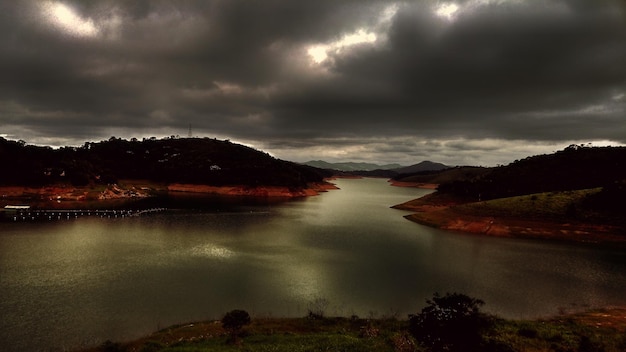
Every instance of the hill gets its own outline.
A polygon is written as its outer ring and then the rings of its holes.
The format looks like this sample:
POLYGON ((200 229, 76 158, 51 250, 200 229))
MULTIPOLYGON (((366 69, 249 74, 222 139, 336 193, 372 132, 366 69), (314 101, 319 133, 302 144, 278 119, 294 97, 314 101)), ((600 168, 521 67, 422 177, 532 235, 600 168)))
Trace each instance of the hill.
POLYGON ((399 174, 411 174, 423 172, 435 171, 439 171, 444 170, 450 168, 450 167, 441 163, 434 162, 428 161, 422 161, 420 163, 405 167, 391 169, 395 172, 399 174))
POLYGON ((516 236, 623 245, 626 241, 626 201, 626 147, 601 147, 571 146, 554 154, 533 156, 497 168, 454 168, 435 173, 425 173, 398 178, 402 182, 440 182, 437 192, 394 207, 417 212, 406 217, 419 223, 444 229, 500 236, 516 236))
POLYGON ((356 162, 350 162, 332 163, 321 160, 312 160, 302 164, 306 165, 311 166, 318 168, 331 170, 346 171, 348 172, 353 171, 364 171, 385 170, 389 170, 396 169, 404 167, 399 164, 389 164, 381 165, 372 163, 356 162))
POLYGON ((547 192, 576 190, 607 186, 614 187, 618 183, 626 180, 626 147, 593 147, 573 145, 563 150, 552 154, 532 156, 501 167, 491 168, 486 172, 469 179, 455 180, 440 184, 439 191, 478 200, 483 200, 547 192))
POLYGON ((296 188, 304 188, 311 183, 320 182, 330 174, 322 170, 277 159, 268 154, 249 147, 230 142, 207 138, 171 138, 161 139, 151 138, 140 141, 136 139, 127 140, 112 137, 108 140, 99 142, 88 142, 80 147, 65 147, 58 149, 28 145, 22 141, 11 141, 0 137, 0 162, 6 166, 0 176, 0 185, 29 186, 43 186, 61 183, 82 186, 93 184, 110 184, 122 179, 139 179, 157 182, 197 184, 219 186, 229 185, 258 186, 278 186, 296 188))
POLYGON ((320 160, 315 161, 311 161, 304 163, 307 165, 332 171, 335 175, 344 176, 380 177, 389 178, 395 178, 401 175, 409 175, 422 172, 432 172, 444 170, 450 167, 443 164, 429 161, 425 161, 409 166, 402 166, 398 164, 391 164, 381 165, 369 163, 356 163, 352 162, 338 163, 330 163, 320 160))
POLYGON ((393 177, 394 181, 417 183, 423 183, 442 184, 457 181, 474 179, 490 171, 490 169, 483 167, 461 166, 450 168, 440 170, 430 171, 423 171, 414 173, 397 175, 393 177))

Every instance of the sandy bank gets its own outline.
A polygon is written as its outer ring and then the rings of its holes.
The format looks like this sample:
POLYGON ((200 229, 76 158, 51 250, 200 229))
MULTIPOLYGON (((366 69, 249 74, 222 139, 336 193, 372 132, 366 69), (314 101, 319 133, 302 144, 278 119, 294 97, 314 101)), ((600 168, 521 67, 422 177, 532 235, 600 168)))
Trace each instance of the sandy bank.
POLYGON ((218 195, 238 196, 261 197, 281 197, 290 198, 312 196, 318 195, 329 190, 338 189, 335 185, 328 183, 311 184, 309 187, 302 189, 296 189, 287 187, 269 186, 250 187, 248 186, 216 186, 188 184, 181 184, 175 183, 167 186, 168 192, 181 192, 200 193, 218 195))

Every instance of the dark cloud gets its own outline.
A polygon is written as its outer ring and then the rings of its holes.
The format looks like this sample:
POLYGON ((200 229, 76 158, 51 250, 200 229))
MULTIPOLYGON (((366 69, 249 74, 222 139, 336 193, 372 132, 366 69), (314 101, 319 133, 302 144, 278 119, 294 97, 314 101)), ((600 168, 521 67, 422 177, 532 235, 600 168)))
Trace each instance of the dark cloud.
MULTIPOLYGON (((623 90, 626 79, 626 65, 619 64, 626 59, 624 13, 617 14, 606 9, 579 13, 557 9, 537 9, 533 7, 505 11, 497 7, 482 9, 445 26, 441 21, 424 15, 421 7, 409 7, 397 15, 390 31, 389 46, 378 50, 365 51, 357 59, 339 61, 331 68, 341 76, 321 86, 313 86, 294 99, 296 108, 326 116, 329 122, 347 113, 336 108, 342 107, 366 120, 368 115, 376 122, 386 116, 388 122, 415 129, 440 126, 444 134, 457 129, 468 130, 467 135, 483 135, 486 129, 493 136, 515 136, 533 139, 541 112, 561 111, 561 115, 551 117, 549 124, 554 124, 555 120, 567 126, 572 118, 593 120, 594 116, 584 116, 584 110, 592 105, 620 104, 623 112, 623 103, 611 101, 616 91, 623 90), (533 116, 526 129, 523 117, 527 114, 533 116)), ((552 129, 551 139, 584 138, 589 131, 581 125, 581 129, 566 136, 563 129, 552 129)))
POLYGON ((0 134, 36 143, 79 144, 85 140, 102 139, 113 133, 121 137, 185 134, 190 123, 196 135, 217 136, 250 143, 288 159, 365 159, 408 162, 420 157, 455 163, 485 160, 484 164, 502 162, 523 152, 550 151, 574 141, 626 142, 626 5, 620 0, 497 1, 493 0, 439 1, 223 1, 0 1, 0 134), (452 3, 447 12, 437 10, 452 3))

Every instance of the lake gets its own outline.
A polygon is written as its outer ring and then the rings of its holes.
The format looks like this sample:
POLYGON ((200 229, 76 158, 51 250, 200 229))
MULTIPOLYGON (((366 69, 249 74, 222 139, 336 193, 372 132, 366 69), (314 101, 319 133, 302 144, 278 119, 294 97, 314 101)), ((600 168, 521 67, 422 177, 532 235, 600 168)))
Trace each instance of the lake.
POLYGON ((245 309, 253 316, 306 316, 309 310, 321 310, 327 315, 406 318, 406 314, 418 312, 435 292, 460 292, 484 300, 486 311, 508 318, 529 318, 554 315, 561 309, 568 310, 626 304, 626 251, 572 244, 489 237, 442 231, 417 224, 402 218, 409 213, 388 207, 427 194, 429 190, 394 187, 381 179, 340 179, 335 181, 340 189, 319 196, 282 202, 203 200, 150 216, 119 219, 81 218, 74 220, 43 223, 0 223, 0 349, 6 351, 61 350, 100 344, 106 340, 129 340, 176 323, 219 318, 231 309, 245 309))

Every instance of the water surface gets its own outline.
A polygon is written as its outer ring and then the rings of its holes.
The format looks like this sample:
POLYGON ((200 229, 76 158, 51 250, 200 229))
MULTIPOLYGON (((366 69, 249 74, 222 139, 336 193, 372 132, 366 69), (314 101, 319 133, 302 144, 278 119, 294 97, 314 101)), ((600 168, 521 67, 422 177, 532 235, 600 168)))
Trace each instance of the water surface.
POLYGON ((206 201, 193 209, 173 210, 146 217, 119 219, 82 218, 77 220, 46 223, 0 223, 0 349, 7 351, 62 349, 98 344, 108 339, 119 340, 131 339, 169 325, 189 321, 220 318, 223 313, 236 308, 248 310, 253 316, 305 316, 310 309, 323 309, 327 315, 392 316, 405 317, 409 313, 419 311, 434 292, 461 292, 486 300, 485 310, 510 318, 526 318, 556 314, 560 308, 591 307, 626 304, 626 251, 528 240, 505 239, 440 231, 405 220, 402 216, 408 213, 388 207, 431 192, 426 190, 393 187, 381 179, 341 179, 336 181, 341 190, 301 200, 279 203, 206 201))

